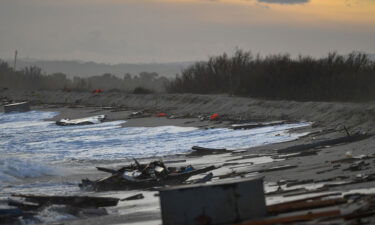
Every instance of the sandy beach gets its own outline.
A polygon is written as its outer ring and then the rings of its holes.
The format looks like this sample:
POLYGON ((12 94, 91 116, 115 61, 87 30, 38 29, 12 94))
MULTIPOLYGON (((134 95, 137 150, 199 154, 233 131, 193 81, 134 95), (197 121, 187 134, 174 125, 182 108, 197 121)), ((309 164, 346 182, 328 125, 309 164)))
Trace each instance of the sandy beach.
MULTIPOLYGON (((272 204, 318 194, 337 192, 343 193, 358 192, 366 192, 375 193, 375 181, 356 183, 344 183, 360 176, 375 173, 374 160, 370 158, 363 159, 369 166, 360 170, 349 170, 350 163, 334 163, 338 160, 362 155, 373 156, 375 147, 375 137, 371 136, 363 140, 333 145, 326 145, 311 149, 314 153, 307 155, 290 155, 281 151, 292 146, 299 146, 346 136, 345 126, 352 136, 357 132, 374 134, 375 114, 375 102, 358 103, 273 101, 218 95, 194 95, 190 94, 178 95, 159 94, 151 95, 133 95, 121 93, 103 93, 99 94, 85 93, 39 91, 41 92, 15 92, 7 90, 0 92, 1 99, 30 102, 33 110, 60 112, 50 120, 54 121, 64 118, 73 119, 102 114, 107 115, 107 121, 125 120, 124 127, 146 127, 169 126, 208 128, 224 128, 238 122, 265 122, 279 120, 285 120, 289 122, 298 122, 305 121, 312 122, 311 126, 290 130, 296 133, 310 132, 309 134, 293 141, 250 148, 238 152, 192 157, 184 155, 163 156, 164 161, 181 161, 176 163, 170 163, 171 166, 192 165, 197 168, 208 165, 220 165, 219 169, 213 170, 214 180, 236 180, 248 177, 264 177, 267 204, 272 204), (288 181, 289 187, 281 186, 286 190, 301 188, 287 194, 283 192, 272 194, 277 189, 279 181, 288 181), (202 120, 198 116, 207 116, 217 112, 223 119, 218 121, 202 120), (132 113, 143 111, 142 118, 131 118, 132 113), (165 113, 174 118, 157 117, 157 113, 165 113), (292 166, 284 170, 267 170, 283 166, 292 166), (310 190, 321 190, 315 193, 310 190)), ((60 224, 161 224, 160 209, 157 191, 136 190, 134 191, 87 192, 77 194, 100 196, 109 196, 122 198, 139 193, 145 195, 144 199, 125 202, 120 202, 119 206, 108 208, 109 215, 89 218, 76 218, 64 221, 60 224)), ((112 168, 118 168, 131 162, 122 160, 100 161, 67 161, 65 166, 76 171, 65 176, 52 176, 25 179, 21 183, 31 183, 43 180, 75 183, 84 178, 95 179, 104 177, 107 175, 94 169, 97 165, 112 168)), ((143 158, 141 162, 150 162, 153 158, 143 158)), ((196 175, 193 180, 200 177, 196 175)), ((189 149, 193 146, 185 146, 189 149)))

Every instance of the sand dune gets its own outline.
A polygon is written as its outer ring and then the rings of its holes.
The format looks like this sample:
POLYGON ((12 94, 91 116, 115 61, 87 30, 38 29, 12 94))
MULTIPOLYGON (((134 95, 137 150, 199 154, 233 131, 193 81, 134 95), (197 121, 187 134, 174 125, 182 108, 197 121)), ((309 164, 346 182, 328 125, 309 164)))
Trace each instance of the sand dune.
POLYGON ((168 94, 138 95, 119 93, 104 93, 95 95, 91 93, 83 92, 66 92, 58 91, 18 92, 7 90, 0 93, 1 96, 10 98, 16 101, 23 100, 31 101, 32 104, 67 104, 99 106, 125 107, 136 110, 147 109, 179 114, 190 114, 195 115, 205 113, 214 113, 225 114, 237 119, 258 120, 268 120, 283 119, 300 121, 302 120, 313 121, 319 124, 319 126, 338 128, 346 126, 354 130, 373 131, 375 122, 375 102, 359 103, 317 102, 272 101, 239 97, 232 97, 225 95, 205 95, 183 94, 168 94))

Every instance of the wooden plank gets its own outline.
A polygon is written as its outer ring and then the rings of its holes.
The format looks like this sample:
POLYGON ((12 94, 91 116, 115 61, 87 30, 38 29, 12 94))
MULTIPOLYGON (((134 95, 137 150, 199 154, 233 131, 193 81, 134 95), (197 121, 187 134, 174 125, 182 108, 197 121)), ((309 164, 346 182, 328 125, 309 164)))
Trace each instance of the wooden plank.
POLYGON ((119 199, 117 198, 100 197, 78 196, 52 196, 32 195, 14 194, 11 196, 25 198, 26 200, 27 201, 44 205, 54 204, 59 205, 69 205, 77 207, 103 207, 116 206, 118 203, 119 199))
POLYGON ((312 209, 325 207, 337 205, 346 203, 347 202, 345 199, 341 198, 337 198, 335 199, 331 199, 319 200, 321 199, 310 201, 311 200, 301 201, 297 201, 281 203, 268 206, 267 207, 268 212, 271 213, 275 213, 275 214, 291 212, 295 211, 312 209))
POLYGON ((294 222, 307 221, 315 219, 327 217, 340 216, 341 214, 340 210, 329 210, 331 211, 315 212, 311 212, 303 214, 298 215, 286 216, 282 217, 266 218, 260 220, 256 220, 243 223, 237 225, 264 225, 281 224, 290 223, 294 222))

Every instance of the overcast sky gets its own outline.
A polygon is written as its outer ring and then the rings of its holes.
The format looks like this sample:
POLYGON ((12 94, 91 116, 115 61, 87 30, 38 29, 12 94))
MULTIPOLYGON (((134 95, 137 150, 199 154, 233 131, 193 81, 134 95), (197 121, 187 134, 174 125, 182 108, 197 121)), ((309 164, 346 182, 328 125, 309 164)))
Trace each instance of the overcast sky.
POLYGON ((79 60, 111 63, 128 62, 163 62, 192 61, 205 59, 209 56, 226 52, 230 53, 239 48, 263 54, 278 53, 305 54, 315 56, 322 56, 332 49, 344 54, 354 50, 375 53, 375 0, 0 0, 0 58, 12 58, 16 48, 20 57, 55 60, 79 60))

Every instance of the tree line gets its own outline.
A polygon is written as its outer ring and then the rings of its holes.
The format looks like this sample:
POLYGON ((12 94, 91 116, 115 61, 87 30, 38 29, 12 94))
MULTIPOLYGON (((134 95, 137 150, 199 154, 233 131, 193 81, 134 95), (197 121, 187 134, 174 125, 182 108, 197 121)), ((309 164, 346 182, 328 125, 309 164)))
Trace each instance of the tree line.
POLYGON ((142 72, 137 75, 126 74, 121 78, 109 73, 106 73, 102 75, 92 76, 87 78, 83 78, 76 76, 71 79, 63 73, 44 74, 41 68, 34 66, 26 67, 20 70, 15 71, 7 62, 0 60, 0 88, 5 88, 17 90, 54 90, 77 91, 91 91, 97 89, 101 89, 104 91, 117 91, 132 92, 135 90, 142 90, 146 92, 151 93, 155 91, 159 92, 164 91, 165 83, 167 82, 167 78, 160 76, 156 73, 152 72, 142 72))
POLYGON ((358 53, 354 52, 348 55, 340 55, 335 52, 330 53, 325 57, 319 58, 315 58, 308 56, 301 56, 294 58, 287 54, 279 54, 262 57, 258 55, 254 55, 248 51, 237 50, 233 56, 229 56, 225 53, 221 55, 209 57, 208 61, 198 62, 183 70, 181 74, 177 76, 166 85, 166 90, 170 93, 192 93, 207 94, 226 93, 236 95, 279 100, 318 101, 366 101, 375 99, 375 62, 370 60, 366 54, 358 53))

